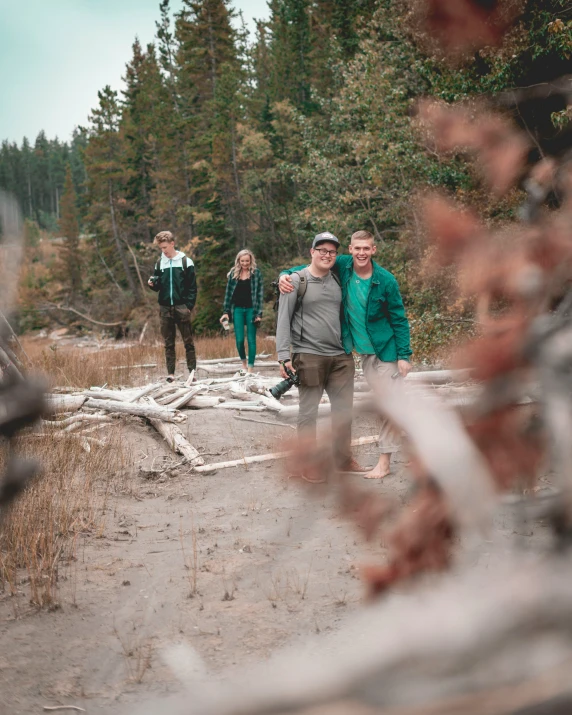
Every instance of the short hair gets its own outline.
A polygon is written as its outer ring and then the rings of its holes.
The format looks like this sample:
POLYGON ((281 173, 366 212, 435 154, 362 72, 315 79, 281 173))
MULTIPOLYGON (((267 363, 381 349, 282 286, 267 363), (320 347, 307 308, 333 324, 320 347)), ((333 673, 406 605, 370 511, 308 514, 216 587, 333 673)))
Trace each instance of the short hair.
POLYGON ((170 243, 174 243, 175 239, 173 235, 170 231, 160 231, 154 238, 154 244, 158 245, 166 242, 170 243))
POLYGON ((351 238, 351 242, 359 240, 370 240, 375 243, 374 235, 370 232, 366 230, 359 230, 353 234, 352 234, 351 238))

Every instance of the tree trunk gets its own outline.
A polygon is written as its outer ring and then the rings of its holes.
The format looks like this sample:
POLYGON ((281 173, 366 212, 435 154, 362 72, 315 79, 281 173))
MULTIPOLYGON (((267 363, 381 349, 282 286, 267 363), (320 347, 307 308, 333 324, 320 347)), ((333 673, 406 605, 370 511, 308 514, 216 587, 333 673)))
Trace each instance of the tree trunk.
POLYGON ((130 291, 136 300, 140 298, 139 287, 132 274, 127 257, 127 254, 122 244, 119 234, 116 218, 111 180, 109 180, 108 185, 110 211, 112 226, 114 241, 127 279, 130 291))

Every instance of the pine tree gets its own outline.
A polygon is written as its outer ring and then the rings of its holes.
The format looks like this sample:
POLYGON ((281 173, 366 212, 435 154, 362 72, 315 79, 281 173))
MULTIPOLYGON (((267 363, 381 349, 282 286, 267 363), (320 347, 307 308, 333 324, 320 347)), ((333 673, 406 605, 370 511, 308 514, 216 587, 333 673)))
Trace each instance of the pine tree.
POLYGON ((138 40, 133 44, 133 58, 126 68, 122 126, 122 132, 125 139, 125 163, 130 175, 126 188, 125 196, 130 219, 130 242, 144 241, 149 242, 153 235, 152 198, 155 182, 153 174, 158 163, 157 148, 157 138, 161 136, 160 120, 166 99, 165 93, 154 47, 151 43, 144 53, 138 40))
POLYGON ((69 302, 73 303, 76 297, 82 290, 81 255, 79 248, 79 224, 76 203, 76 195, 73 183, 71 168, 69 163, 66 170, 64 188, 60 205, 60 216, 59 229, 64 242, 61 251, 61 258, 64 265, 64 274, 69 284, 69 302))
POLYGON ((121 226, 121 212, 126 202, 124 195, 127 184, 131 174, 125 164, 125 142, 120 130, 121 112, 116 92, 108 86, 98 93, 99 105, 90 116, 89 142, 85 152, 85 163, 88 176, 88 196, 89 206, 87 214, 87 221, 94 233, 96 242, 100 239, 112 264, 119 263, 128 288, 135 299, 140 298, 140 287, 135 278, 128 259, 128 244, 121 226), (110 237, 115 255, 110 250, 110 237))

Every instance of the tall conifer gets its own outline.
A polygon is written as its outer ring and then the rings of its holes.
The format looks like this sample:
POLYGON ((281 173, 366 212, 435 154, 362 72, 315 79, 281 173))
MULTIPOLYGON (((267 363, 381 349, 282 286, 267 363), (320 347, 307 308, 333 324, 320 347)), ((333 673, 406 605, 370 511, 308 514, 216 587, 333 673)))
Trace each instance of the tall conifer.
POLYGON ((81 256, 79 248, 79 235, 80 231, 76 203, 76 195, 73 184, 71 168, 68 163, 66 170, 64 187, 60 205, 60 214, 59 229, 64 242, 61 248, 61 257, 64 267, 64 275, 69 285, 69 301, 73 303, 82 286, 81 263, 81 256))

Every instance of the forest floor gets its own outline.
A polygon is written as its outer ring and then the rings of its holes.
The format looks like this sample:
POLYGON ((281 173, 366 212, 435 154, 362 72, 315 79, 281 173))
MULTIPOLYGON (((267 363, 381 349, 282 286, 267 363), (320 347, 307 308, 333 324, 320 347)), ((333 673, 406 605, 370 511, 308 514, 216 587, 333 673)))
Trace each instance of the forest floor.
MULTIPOLYGON (((69 704, 84 708, 88 713, 120 714, 151 696, 179 691, 181 687, 169 666, 169 646, 188 642, 201 656, 207 669, 214 674, 262 660, 286 644, 336 631, 350 613, 360 608, 365 591, 357 570, 360 562, 383 562, 386 550, 378 540, 366 546, 355 528, 339 519, 330 495, 315 496, 286 477, 283 464, 274 462, 224 469, 209 475, 190 474, 184 466, 150 480, 148 469, 175 461, 160 436, 140 423, 126 423, 121 434, 123 468, 108 493, 98 528, 76 536, 75 557, 60 573, 55 609, 41 610, 31 606, 24 577, 16 595, 0 594, 0 714, 40 713, 45 705, 69 704)), ((188 421, 181 425, 192 444, 201 449, 207 463, 276 451, 295 433, 290 428, 239 421, 227 412, 210 409, 188 412, 188 421)), ((404 456, 397 456, 391 476, 368 487, 406 502, 411 487, 404 456)), ((502 516, 496 525, 506 548, 514 548, 517 525, 512 517, 502 516)), ((541 547, 548 537, 545 529, 537 525, 518 534, 526 546, 541 547)), ((376 418, 362 416, 354 421, 354 437, 376 434, 376 418)), ((356 458, 365 465, 373 465, 377 458, 374 445, 356 448, 356 458)), ((484 543, 475 560, 485 564, 490 555, 484 543)), ((365 484, 360 475, 346 477, 365 484)))

